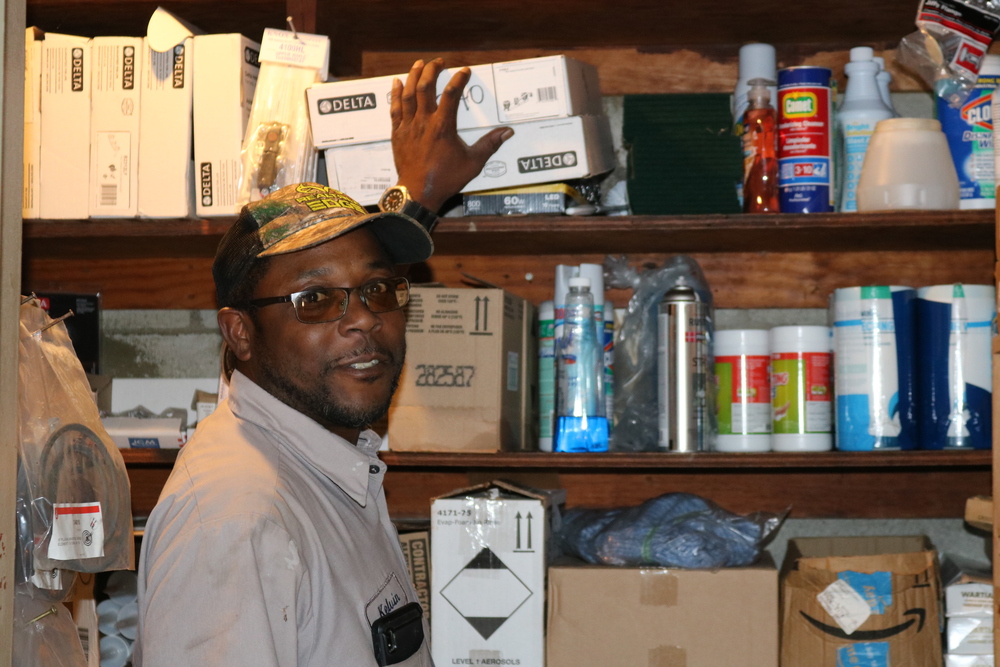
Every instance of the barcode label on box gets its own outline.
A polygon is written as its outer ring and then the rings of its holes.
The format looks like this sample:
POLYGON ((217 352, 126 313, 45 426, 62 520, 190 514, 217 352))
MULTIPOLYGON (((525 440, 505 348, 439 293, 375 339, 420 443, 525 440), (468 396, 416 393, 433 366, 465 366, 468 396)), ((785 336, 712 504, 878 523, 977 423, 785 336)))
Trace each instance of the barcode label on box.
POLYGON ((538 98, 540 102, 558 101, 557 86, 549 86, 549 87, 538 88, 538 98))
POLYGON ((363 182, 359 183, 359 188, 363 190, 375 190, 379 191, 387 189, 392 183, 392 178, 381 178, 379 179, 374 179, 370 182, 363 182))
POLYGON ((109 185, 105 184, 100 186, 100 206, 113 207, 117 205, 117 186, 113 184, 109 185))

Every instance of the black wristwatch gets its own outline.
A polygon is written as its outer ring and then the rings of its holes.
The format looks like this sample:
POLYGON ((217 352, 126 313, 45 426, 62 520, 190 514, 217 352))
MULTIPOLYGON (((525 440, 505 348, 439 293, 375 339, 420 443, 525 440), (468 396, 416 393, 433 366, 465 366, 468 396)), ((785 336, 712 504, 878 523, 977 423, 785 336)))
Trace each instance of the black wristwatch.
POLYGON ((430 233, 438 222, 438 215, 412 199, 406 186, 397 185, 386 189, 379 201, 378 206, 381 211, 386 212, 402 213, 414 219, 424 227, 430 233))

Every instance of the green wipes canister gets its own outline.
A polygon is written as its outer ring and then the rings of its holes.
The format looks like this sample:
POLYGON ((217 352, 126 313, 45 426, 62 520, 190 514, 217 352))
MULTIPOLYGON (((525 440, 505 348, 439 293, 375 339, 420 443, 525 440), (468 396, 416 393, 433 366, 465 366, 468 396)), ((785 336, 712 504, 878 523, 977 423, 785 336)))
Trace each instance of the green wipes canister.
POLYGON ((765 452, 771 450, 771 408, 769 334, 767 330, 731 330, 715 332, 715 371, 718 392, 717 409, 719 430, 714 450, 725 452, 765 452))
POLYGON ((830 451, 833 444, 832 434, 831 335, 829 326, 785 326, 770 329, 772 414, 772 450, 777 451, 830 451))

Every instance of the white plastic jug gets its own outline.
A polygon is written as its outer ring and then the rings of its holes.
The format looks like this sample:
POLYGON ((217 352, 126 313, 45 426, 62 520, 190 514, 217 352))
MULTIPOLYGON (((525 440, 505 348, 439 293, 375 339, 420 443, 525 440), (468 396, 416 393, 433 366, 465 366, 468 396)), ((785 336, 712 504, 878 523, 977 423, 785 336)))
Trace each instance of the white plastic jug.
POLYGON ((871 138, 859 181, 857 198, 859 211, 872 211, 902 209, 959 209, 959 184, 946 139, 938 120, 913 118, 893 118, 879 121, 871 138))

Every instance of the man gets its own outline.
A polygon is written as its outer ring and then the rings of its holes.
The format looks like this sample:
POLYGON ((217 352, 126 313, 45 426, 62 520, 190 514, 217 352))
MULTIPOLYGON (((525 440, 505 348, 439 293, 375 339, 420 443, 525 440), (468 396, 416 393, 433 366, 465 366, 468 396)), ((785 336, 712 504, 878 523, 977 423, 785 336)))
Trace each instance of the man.
MULTIPOLYGON (((398 213, 368 214, 349 197, 315 184, 292 185, 246 207, 220 244, 213 268, 219 305, 218 323, 234 364, 228 399, 200 427, 181 455, 147 524, 139 573, 140 621, 136 663, 145 667, 211 665, 269 667, 324 665, 367 667, 379 664, 432 665, 422 622, 407 605, 416 601, 381 488, 386 466, 375 456, 381 440, 365 427, 385 413, 401 372, 405 349, 403 308, 408 298, 408 284, 395 267, 427 259, 433 248, 429 233, 412 218, 398 213), (377 661, 375 643, 390 655, 377 661)), ((437 104, 434 88, 442 64, 416 62, 404 84, 395 81, 392 94, 393 144, 400 183, 421 206, 433 212, 475 176, 512 130, 499 128, 469 148, 456 132, 457 107, 470 74, 466 68, 454 76, 437 104)), ((412 201, 405 210, 422 213, 412 201)))

